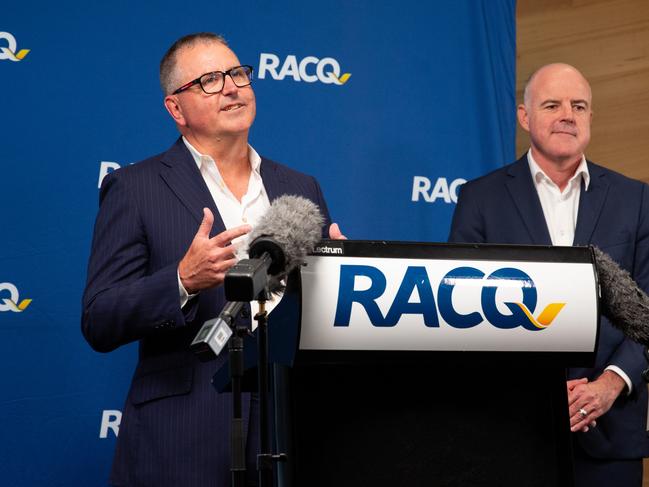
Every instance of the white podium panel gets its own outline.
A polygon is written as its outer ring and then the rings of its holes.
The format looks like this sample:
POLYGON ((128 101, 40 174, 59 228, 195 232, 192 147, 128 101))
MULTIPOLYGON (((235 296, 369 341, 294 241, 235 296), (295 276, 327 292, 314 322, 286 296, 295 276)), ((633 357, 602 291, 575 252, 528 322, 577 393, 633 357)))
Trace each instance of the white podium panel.
POLYGON ((382 351, 439 351, 593 353, 596 346, 599 319, 597 278, 588 248, 481 246, 457 246, 442 244, 414 244, 375 242, 349 242, 341 245, 330 242, 318 248, 320 255, 310 255, 302 269, 302 312, 299 350, 382 351), (438 253, 445 258, 431 258, 438 253))

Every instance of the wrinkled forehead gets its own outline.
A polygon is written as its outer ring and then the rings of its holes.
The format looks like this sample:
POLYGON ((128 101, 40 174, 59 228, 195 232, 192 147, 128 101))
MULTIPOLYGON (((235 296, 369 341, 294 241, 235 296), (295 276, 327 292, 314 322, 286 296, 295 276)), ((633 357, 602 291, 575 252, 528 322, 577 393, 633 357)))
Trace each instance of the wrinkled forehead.
POLYGON ((177 56, 176 67, 182 78, 189 79, 194 79, 207 72, 214 71, 226 71, 232 67, 240 65, 238 58, 230 48, 219 42, 215 41, 197 43, 183 48, 179 51, 177 56))

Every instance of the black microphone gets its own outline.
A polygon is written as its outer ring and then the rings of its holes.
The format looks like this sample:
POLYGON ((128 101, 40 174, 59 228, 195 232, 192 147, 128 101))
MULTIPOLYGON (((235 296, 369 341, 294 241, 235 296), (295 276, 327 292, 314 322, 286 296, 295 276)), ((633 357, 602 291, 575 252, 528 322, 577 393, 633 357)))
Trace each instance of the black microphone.
POLYGON ((233 333, 232 328, 232 324, 244 305, 244 302, 227 302, 217 318, 210 319, 205 322, 190 345, 190 349, 197 355, 200 360, 204 362, 212 360, 218 356, 225 346, 233 333))
POLYGON ((251 301, 256 299, 263 290, 278 294, 282 292, 284 287, 281 281, 294 269, 304 262, 304 257, 313 250, 316 244, 322 237, 322 227, 324 220, 317 205, 304 197, 289 195, 285 195, 276 199, 250 234, 249 258, 238 262, 225 274, 224 285, 226 298, 230 301, 251 301))
POLYGON ((234 320, 240 311, 244 303, 256 299, 263 290, 273 293, 281 293, 284 288, 282 281, 288 273, 304 262, 304 257, 313 250, 316 244, 321 238, 321 231, 324 220, 316 204, 305 198, 297 196, 284 195, 274 201, 250 235, 249 258, 240 261, 227 271, 224 282, 225 294, 228 301, 218 317, 205 322, 189 347, 203 362, 216 358, 225 346, 233 333, 231 328, 234 320))
POLYGON ((602 314, 608 318, 615 327, 619 329, 627 336, 633 340, 649 347, 649 296, 640 288, 627 271, 623 269, 608 255, 596 247, 592 247, 594 252, 598 277, 600 286, 602 314))

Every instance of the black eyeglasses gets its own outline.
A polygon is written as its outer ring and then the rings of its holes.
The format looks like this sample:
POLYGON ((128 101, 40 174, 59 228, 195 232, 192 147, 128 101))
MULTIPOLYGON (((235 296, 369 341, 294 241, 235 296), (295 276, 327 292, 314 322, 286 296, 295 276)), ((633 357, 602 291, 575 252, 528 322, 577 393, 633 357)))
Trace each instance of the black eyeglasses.
POLYGON ((199 83, 204 92, 208 94, 216 94, 223 90, 226 75, 230 76, 235 85, 240 88, 247 86, 251 84, 253 70, 252 66, 246 65, 234 67, 224 72, 217 71, 206 73, 180 87, 171 94, 176 95, 199 83))

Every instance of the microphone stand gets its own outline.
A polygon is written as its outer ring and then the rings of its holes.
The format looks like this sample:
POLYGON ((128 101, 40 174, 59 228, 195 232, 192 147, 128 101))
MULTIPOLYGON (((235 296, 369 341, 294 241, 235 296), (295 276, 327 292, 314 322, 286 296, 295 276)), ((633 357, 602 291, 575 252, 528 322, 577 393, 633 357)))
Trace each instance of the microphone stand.
POLYGON ((272 454, 270 438, 269 423, 269 400, 268 361, 268 335, 267 320, 268 314, 265 308, 265 304, 269 297, 268 289, 263 289, 257 298, 259 305, 259 311, 254 318, 258 324, 257 330, 258 348, 258 370, 259 404, 260 451, 257 457, 257 467, 259 474, 259 487, 273 487, 273 463, 279 461, 285 461, 287 458, 286 453, 272 454))
MULTIPOLYGON (((227 271, 224 284, 226 299, 235 302, 257 300, 259 304, 259 311, 254 318, 257 323, 258 359, 259 417, 259 453, 257 457, 257 467, 260 487, 273 487, 273 462, 286 460, 287 456, 283 453, 273 454, 271 449, 269 412, 268 341, 267 319, 268 315, 265 305, 269 298, 269 276, 274 265, 282 269, 285 264, 285 256, 280 246, 270 237, 261 238, 257 238, 255 257, 240 261, 227 271)), ((231 370, 237 370, 238 380, 232 373, 233 413, 238 410, 238 421, 233 418, 232 469, 234 482, 245 476, 245 448, 239 445, 246 445, 243 436, 243 423, 241 419, 240 389, 243 372, 243 339, 237 328, 237 340, 234 335, 230 340, 234 354, 231 358, 231 370), (243 455, 239 456, 239 448, 242 448, 243 455), (240 397, 234 403, 236 396, 240 397), (238 470, 244 470, 242 475, 238 470)), ((235 487, 243 484, 234 483, 235 487)), ((252 256, 252 245, 250 251, 252 256)))
POLYGON ((250 334, 250 330, 246 327, 235 324, 234 332, 229 341, 228 347, 229 353, 229 362, 232 390, 231 449, 231 463, 232 487, 245 487, 246 461, 246 439, 244 436, 244 423, 242 415, 242 382, 244 371, 244 336, 250 334))

